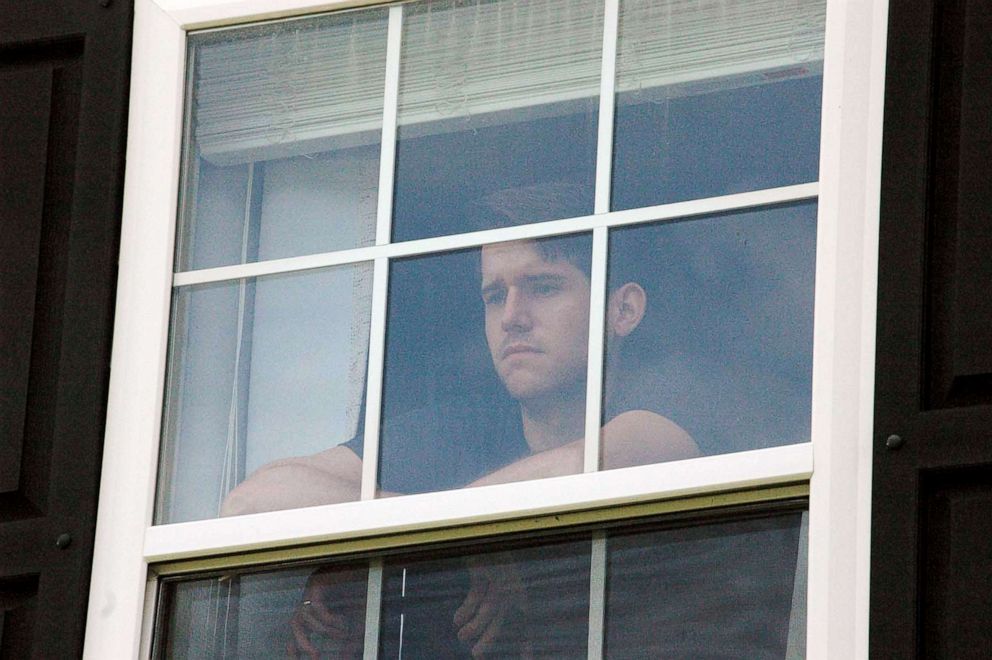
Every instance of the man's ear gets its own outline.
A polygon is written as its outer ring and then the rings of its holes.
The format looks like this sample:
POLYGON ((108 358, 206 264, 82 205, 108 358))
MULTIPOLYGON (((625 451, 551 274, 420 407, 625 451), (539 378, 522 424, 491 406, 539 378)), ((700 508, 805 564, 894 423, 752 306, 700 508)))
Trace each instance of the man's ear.
POLYGON ((613 335, 622 337, 628 335, 639 325, 646 311, 647 296, 643 288, 635 282, 628 282, 612 292, 609 297, 607 313, 607 319, 608 329, 613 335))

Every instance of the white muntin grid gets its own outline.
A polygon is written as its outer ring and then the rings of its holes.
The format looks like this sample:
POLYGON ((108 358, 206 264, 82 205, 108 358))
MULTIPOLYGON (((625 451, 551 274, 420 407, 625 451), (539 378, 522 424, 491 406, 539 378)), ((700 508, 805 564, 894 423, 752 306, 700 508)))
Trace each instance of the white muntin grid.
MULTIPOLYGON (((379 438, 385 344, 385 323, 387 310, 389 261, 387 256, 378 256, 374 259, 368 363, 361 491, 360 498, 364 500, 374 499, 376 478, 378 473, 379 438)), ((403 14, 403 5, 390 7, 388 21, 382 138, 380 151, 379 190, 376 213, 376 246, 388 245, 391 239, 392 209, 394 182, 403 14)))
MULTIPOLYGON (((619 0, 606 0, 604 9, 594 202, 594 215, 392 244, 391 234, 403 27, 403 4, 389 8, 375 237, 373 246, 289 258, 175 273, 173 287, 234 280, 243 283, 250 277, 373 261, 373 278, 367 375, 361 501, 375 500, 377 479, 390 260, 506 241, 558 235, 583 231, 592 233, 587 388, 583 472, 590 473, 600 470, 600 441, 609 229, 648 222, 671 221, 775 204, 816 199, 816 183, 805 184, 618 212, 610 211, 619 0)), ((588 658, 602 658, 607 540, 601 532, 591 540, 590 611, 588 658)), ((382 593, 381 561, 369 572, 365 658, 374 658, 378 645, 377 633, 382 593)))
POLYGON ((372 246, 219 267, 176 272, 172 284, 177 290, 190 285, 232 281, 244 282, 247 278, 367 262, 373 262, 370 332, 367 373, 361 501, 376 498, 388 290, 389 263, 392 259, 440 253, 501 242, 591 232, 592 248, 585 434, 583 472, 597 472, 600 468, 600 437, 604 359, 607 255, 610 228, 653 222, 679 221, 733 211, 816 199, 818 186, 815 182, 614 212, 610 211, 619 0, 605 0, 603 26, 594 201, 593 215, 393 243, 391 238, 404 4, 389 7, 386 53, 375 240, 372 246))
MULTIPOLYGON (((373 535, 390 534, 585 509, 803 482, 810 484, 810 567, 807 653, 810 658, 865 657, 871 418, 878 187, 887 1, 827 0, 820 182, 620 212, 601 213, 609 192, 598 185, 595 215, 531 225, 224 268, 172 273, 188 31, 381 3, 374 0, 136 0, 128 148, 113 363, 85 651, 89 658, 147 656, 154 589, 146 589, 155 562, 225 556, 237 565, 239 553, 373 535), (328 266, 478 246, 486 243, 588 231, 604 234, 614 226, 663 221, 814 198, 818 201, 812 444, 478 489, 457 494, 441 493, 151 527, 167 347, 170 290, 178 286, 328 266)), ((610 177, 600 166, 596 179, 610 177)))

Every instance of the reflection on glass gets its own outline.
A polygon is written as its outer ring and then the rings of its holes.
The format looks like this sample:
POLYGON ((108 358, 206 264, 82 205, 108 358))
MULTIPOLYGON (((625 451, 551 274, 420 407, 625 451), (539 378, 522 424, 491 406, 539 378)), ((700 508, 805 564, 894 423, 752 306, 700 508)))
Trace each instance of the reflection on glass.
POLYGON ((394 240, 406 240, 489 228, 509 216, 513 225, 592 213, 603 17, 601 0, 481 0, 474 2, 443 0, 405 6, 393 224, 394 240), (534 206, 525 213, 507 214, 493 211, 493 206, 505 208, 507 194, 519 198, 522 190, 535 192, 558 186, 567 205, 534 206))
MULTIPOLYGON (((280 458, 318 453, 351 438, 357 432, 364 389, 370 316, 371 266, 360 265, 181 288, 175 294, 166 408, 163 427, 163 457, 160 468, 158 522, 165 523, 216 517, 231 490, 261 466, 280 458)), ((256 510, 302 506, 321 502, 277 499, 259 505, 256 510)), ((319 490, 305 495, 319 499, 319 490)))
POLYGON ((214 267, 368 245, 373 241, 385 67, 386 11, 381 9, 274 23, 236 30, 198 34, 190 37, 190 60, 192 64, 190 123, 183 180, 184 200, 176 266, 181 270, 214 267))
POLYGON ((688 528, 611 534, 608 540, 605 649, 605 658, 738 658, 777 659, 803 656, 805 623, 804 608, 806 544, 801 538, 802 513, 795 513, 688 528))
POLYGON ((817 180, 825 2, 821 0, 729 0, 721 2, 686 2, 682 0, 622 0, 619 30, 612 208, 617 210, 807 182, 817 180))
MULTIPOLYGON (((588 334, 590 236, 580 236, 492 244, 477 250, 395 261, 391 271, 379 471, 380 487, 390 493, 415 493, 581 472, 588 334)), ((360 455, 361 443, 349 444, 360 455)))
POLYGON ((341 561, 320 566, 237 573, 163 583, 161 627, 155 634, 155 658, 225 658, 314 657, 350 660, 363 657, 366 621, 377 621, 378 658, 454 659, 485 658, 587 658, 590 625, 600 625, 598 616, 590 620, 590 611, 603 613, 603 628, 591 636, 605 640, 604 658, 801 658, 805 647, 807 515, 789 503, 772 510, 739 510, 717 520, 699 519, 678 523, 657 519, 600 530, 607 552, 592 554, 592 534, 549 535, 525 541, 494 537, 467 545, 436 546, 377 558, 341 561), (382 562, 381 576, 368 570, 369 561, 382 562), (381 601, 366 602, 368 594, 381 594, 381 601))
POLYGON ((645 313, 637 331, 624 336, 608 332, 604 388, 604 418, 608 420, 624 409, 654 411, 690 434, 703 454, 719 454, 809 441, 810 432, 816 207, 812 202, 768 209, 617 230, 611 234, 608 286, 613 296, 625 283, 634 282, 644 289, 645 313))
POLYGON ((435 556, 391 559, 385 566, 379 658, 442 658, 585 658, 587 653, 589 598, 589 540, 549 543, 533 547, 455 555, 439 559, 435 556))
POLYGON ((365 565, 332 565, 314 571, 299 569, 254 574, 232 575, 165 584, 165 600, 170 610, 162 638, 157 641, 156 657, 180 659, 211 658, 241 658, 314 657, 356 660, 362 657, 364 634, 368 570, 365 565))

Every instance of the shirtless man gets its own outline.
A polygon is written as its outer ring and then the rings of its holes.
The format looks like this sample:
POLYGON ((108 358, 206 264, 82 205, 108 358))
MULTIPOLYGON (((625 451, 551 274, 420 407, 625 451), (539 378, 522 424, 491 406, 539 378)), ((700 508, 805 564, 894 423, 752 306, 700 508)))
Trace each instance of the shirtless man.
MULTIPOLYGON (((582 472, 590 290, 588 250, 574 247, 584 239, 568 238, 524 240, 484 246, 481 251, 481 295, 485 310, 485 333, 494 368, 520 415, 511 428, 522 430, 522 439, 495 430, 475 444, 517 442, 522 450, 498 455, 516 457, 468 482, 442 484, 438 487, 482 486, 582 472)), ((358 500, 363 462, 353 441, 312 456, 279 460, 259 469, 229 495, 222 508, 224 516, 358 500)), ((342 571, 331 566, 313 573, 291 623, 290 657, 323 657, 313 642, 315 634, 331 642, 337 657, 360 657, 364 610, 342 611, 342 602, 362 602, 364 570, 342 571)), ((500 635, 520 635, 513 621, 527 616, 525 590, 511 562, 497 566, 469 563, 470 588, 451 623, 458 639, 474 658, 506 650, 500 635)), ((601 430, 603 468, 610 469, 693 457, 699 453, 695 442, 677 424, 658 414, 644 410, 624 410, 608 421, 601 430)), ((607 344, 613 349, 637 327, 645 314, 648 296, 638 283, 627 282, 613 289, 608 298, 606 321, 607 344)), ((444 442, 469 442, 448 432, 444 442)), ((409 441, 422 444, 433 439, 421 436, 409 441)), ((408 472, 418 466, 404 465, 408 472)))
MULTIPOLYGON (((561 247, 574 238, 512 241, 481 248, 481 293, 485 311, 485 332, 494 368, 518 408, 526 450, 525 455, 470 482, 447 487, 491 485, 529 479, 574 474, 582 472, 590 285, 587 260, 561 247)), ((282 459, 262 467, 231 492, 223 504, 222 515, 236 515, 358 500, 363 462, 354 449, 343 444, 311 456, 282 459)), ((687 458, 698 455, 697 445, 683 429, 663 416, 646 410, 625 410, 608 421, 602 428, 602 466, 609 469, 687 458)), ((608 345, 613 346, 636 329, 644 315, 648 299, 642 286, 628 281, 610 292, 607 305, 606 329, 608 345)))

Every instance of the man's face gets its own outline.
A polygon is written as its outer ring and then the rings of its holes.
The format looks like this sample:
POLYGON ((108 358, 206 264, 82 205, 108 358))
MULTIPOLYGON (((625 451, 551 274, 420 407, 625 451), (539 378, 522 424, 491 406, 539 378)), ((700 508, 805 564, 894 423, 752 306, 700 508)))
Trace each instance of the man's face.
POLYGON ((496 370, 511 396, 520 401, 550 396, 565 397, 582 394, 586 371, 590 290, 589 280, 579 268, 564 260, 546 261, 533 241, 515 241, 484 247, 481 255, 482 287, 487 341, 496 370))

